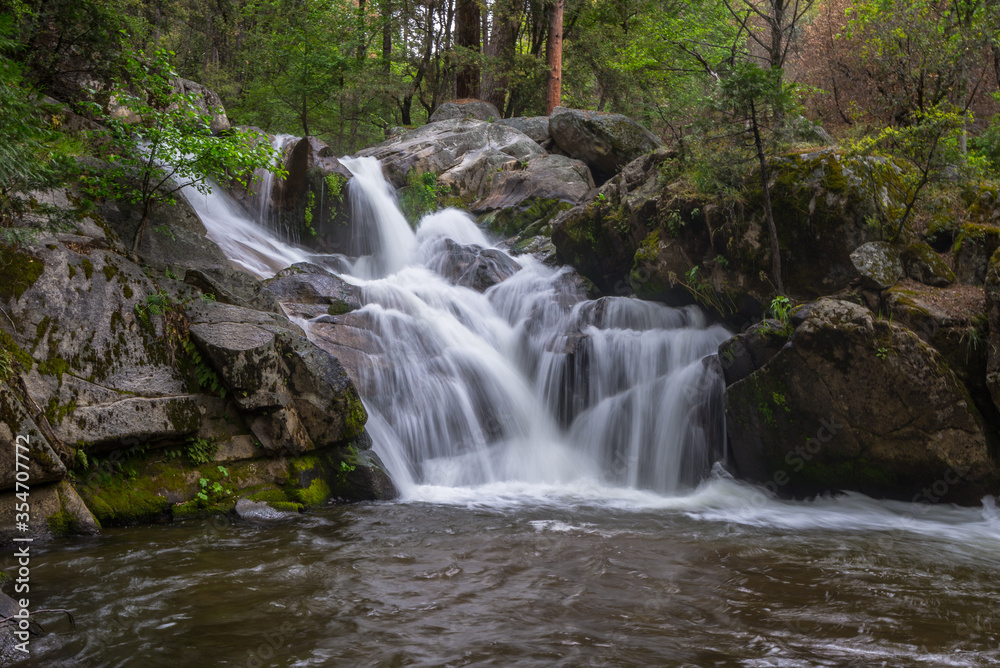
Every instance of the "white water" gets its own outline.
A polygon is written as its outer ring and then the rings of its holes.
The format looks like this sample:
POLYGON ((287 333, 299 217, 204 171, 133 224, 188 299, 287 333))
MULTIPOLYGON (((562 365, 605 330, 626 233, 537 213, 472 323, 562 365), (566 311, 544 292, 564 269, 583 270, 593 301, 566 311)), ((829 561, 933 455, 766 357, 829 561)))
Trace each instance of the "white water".
MULTIPOLYGON (((858 494, 800 502, 781 501, 758 487, 736 482, 719 470, 709 473, 722 451, 721 378, 704 364, 729 333, 721 327, 708 325, 697 308, 677 309, 626 298, 586 299, 566 268, 553 270, 526 256, 518 259, 523 269, 483 294, 451 284, 432 268, 448 261, 442 239, 489 247, 489 241, 467 214, 451 209, 426 216, 414 234, 396 206, 393 195, 374 159, 344 159, 355 176, 349 187, 360 255, 343 279, 362 287, 365 307, 349 316, 369 333, 369 363, 359 371, 375 448, 408 501, 477 506, 595 506, 619 509, 657 509, 681 511, 703 520, 800 530, 811 527, 838 530, 895 531, 967 542, 988 549, 1000 548, 1000 520, 991 498, 979 510, 876 501, 858 494)), ((279 241, 248 220, 224 194, 206 197, 187 193, 214 240, 232 260, 264 278, 311 255, 279 241)), ((329 334, 337 326, 315 323, 306 329, 329 334)))

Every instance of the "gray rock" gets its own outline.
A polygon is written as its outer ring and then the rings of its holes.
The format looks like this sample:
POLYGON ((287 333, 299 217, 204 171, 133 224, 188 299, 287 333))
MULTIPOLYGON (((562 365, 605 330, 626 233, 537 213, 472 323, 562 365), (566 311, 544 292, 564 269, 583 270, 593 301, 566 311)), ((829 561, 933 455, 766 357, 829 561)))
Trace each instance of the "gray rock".
POLYGON ((241 519, 251 521, 271 521, 283 519, 297 515, 297 513, 276 510, 264 502, 257 502, 246 499, 240 499, 235 505, 234 510, 235 514, 241 519))
POLYGON ((315 304, 327 306, 326 311, 332 315, 339 315, 362 307, 361 289, 332 274, 321 267, 305 263, 299 263, 280 272, 265 282, 265 290, 280 303, 315 304))
POLYGON ((381 161, 387 176, 396 187, 404 187, 408 173, 412 170, 420 173, 433 172, 438 175, 440 182, 453 186, 457 195, 470 202, 485 195, 489 184, 483 182, 494 170, 509 162, 527 161, 545 152, 529 136, 504 125, 469 119, 453 119, 428 124, 363 151, 358 155, 375 157, 381 161))
POLYGON ((30 508, 28 526, 28 531, 17 531, 15 522, 18 500, 15 490, 10 490, 0 493, 0 547, 6 547, 12 544, 15 537, 32 537, 39 540, 44 540, 69 535, 94 535, 99 533, 99 524, 69 481, 64 481, 31 487, 29 500, 30 508))
POLYGON ((0 491, 15 488, 16 452, 26 455, 27 459, 20 459, 21 463, 28 466, 28 479, 24 482, 31 486, 61 480, 66 474, 66 468, 30 415, 18 397, 6 384, 0 383, 0 491), (23 450, 15 445, 24 446, 23 450))
POLYGON ((476 99, 458 99, 440 104, 429 117, 429 123, 454 119, 473 119, 490 122, 501 118, 502 115, 495 106, 488 102, 476 99))
POLYGON ((583 162, 562 156, 550 155, 540 155, 531 158, 524 164, 507 162, 499 172, 495 173, 487 195, 473 204, 469 209, 476 213, 522 206, 536 200, 547 200, 578 204, 595 185, 589 169, 583 162))
POLYGON ((515 129, 523 133, 544 148, 545 146, 553 140, 549 133, 549 117, 545 116, 537 116, 533 117, 516 117, 496 120, 496 123, 506 125, 515 129))
POLYGON ((549 133, 557 145, 568 155, 586 162, 595 174, 595 179, 603 182, 618 172, 631 161, 662 146, 662 142, 648 130, 626 116, 601 112, 571 109, 556 106, 549 118, 549 133))
POLYGON ((441 239, 436 258, 429 263, 428 267, 441 274, 454 284, 470 288, 482 292, 494 285, 508 278, 521 269, 520 265, 502 252, 494 249, 484 249, 476 245, 460 245, 449 239, 441 239))
POLYGON ((902 278, 904 274, 902 264, 896 251, 890 243, 877 241, 863 244, 851 253, 850 257, 865 286, 871 289, 878 290, 888 289, 902 278))

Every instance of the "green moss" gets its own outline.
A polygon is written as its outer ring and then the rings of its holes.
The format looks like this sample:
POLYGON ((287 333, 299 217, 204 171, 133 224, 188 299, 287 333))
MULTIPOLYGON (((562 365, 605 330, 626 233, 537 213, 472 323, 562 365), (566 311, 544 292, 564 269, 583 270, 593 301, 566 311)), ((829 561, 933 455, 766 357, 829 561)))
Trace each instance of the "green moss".
POLYGON ((56 397, 52 397, 49 401, 47 405, 44 413, 50 424, 55 425, 61 424, 66 416, 75 412, 77 405, 74 399, 64 405, 60 405, 56 397))
POLYGON ((72 279, 74 278, 77 272, 75 267, 72 263, 68 265, 68 270, 69 278, 72 279))
POLYGON ((658 256, 659 251, 660 235, 659 229, 651 233, 641 242, 640 247, 636 252, 634 258, 636 265, 642 262, 655 262, 658 256))
POLYGON ((17 301, 38 279, 44 271, 44 263, 40 258, 18 250, 13 246, 0 245, 0 297, 7 301, 17 301))
POLYGON ((87 506, 103 526, 123 526, 154 521, 170 513, 170 502, 164 497, 148 488, 149 480, 139 480, 140 485, 121 478, 113 478, 104 484, 84 485, 79 491, 87 506))
POLYGON ((56 375, 61 384, 63 374, 68 373, 71 368, 69 362, 57 356, 55 356, 42 362, 38 362, 38 371, 44 375, 56 375))
POLYGON ((128 284, 124 284, 122 292, 126 299, 131 299, 134 294, 133 290, 128 284))
POLYGON ((295 488, 292 493, 297 501, 306 507, 311 507, 320 505, 330 498, 331 491, 326 481, 321 477, 317 477, 312 480, 307 488, 295 488))
POLYGON ((360 398, 352 388, 346 394, 348 404, 344 419, 344 430, 343 435, 344 439, 355 438, 361 434, 368 419, 368 415, 360 398))
POLYGON ((119 269, 111 263, 107 263, 103 266, 102 270, 108 282, 112 281, 119 273, 119 269))
POLYGON ((285 503, 289 502, 288 497, 284 491, 277 489, 271 488, 252 493, 246 497, 251 501, 273 503, 285 503))
POLYGON ((59 537, 70 535, 76 532, 78 523, 77 518, 63 508, 60 511, 51 515, 46 518, 46 522, 53 535, 59 537))
POLYGON ((304 509, 304 505, 299 503, 289 502, 281 502, 275 501, 273 502, 267 502, 269 507, 279 511, 288 512, 302 512, 304 509))
POLYGON ((86 279, 90 280, 92 277, 94 272, 94 268, 92 263, 88 258, 84 258, 81 263, 86 279))
POLYGON ((4 330, 0 329, 0 348, 10 353, 19 364, 23 367, 25 371, 30 371, 34 364, 34 359, 17 345, 13 337, 4 330))
POLYGON ((342 315, 351 311, 352 309, 346 301, 339 299, 335 299, 330 305, 328 309, 328 314, 334 316, 342 315))

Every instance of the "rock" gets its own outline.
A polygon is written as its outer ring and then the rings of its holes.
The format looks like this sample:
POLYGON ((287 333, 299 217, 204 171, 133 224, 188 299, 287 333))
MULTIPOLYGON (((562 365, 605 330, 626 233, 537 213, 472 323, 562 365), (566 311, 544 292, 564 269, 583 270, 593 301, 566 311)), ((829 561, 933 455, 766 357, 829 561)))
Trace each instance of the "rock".
POLYGON ((92 452, 115 448, 121 441, 148 438, 184 438, 198 428, 199 407, 187 390, 187 380, 172 363, 176 351, 167 338, 168 326, 165 319, 173 303, 168 293, 160 291, 138 267, 119 255, 74 244, 75 251, 63 244, 41 241, 26 251, 0 250, 9 266, 22 266, 18 280, 0 286, 0 298, 6 300, 5 310, 19 329, 5 334, 7 348, 13 351, 22 368, 20 376, 26 392, 25 405, 34 417, 49 425, 56 449, 78 447, 92 452))
POLYGON ((298 263, 280 272, 265 282, 265 290, 282 304, 314 304, 327 306, 321 310, 331 315, 340 315, 362 307, 362 292, 358 286, 352 285, 322 268, 308 263, 298 263))
MULTIPOLYGON (((231 268, 231 263, 217 246, 207 238, 207 232, 196 212, 184 197, 180 195, 174 205, 162 205, 154 209, 146 225, 139 250, 139 254, 145 264, 161 271, 169 269, 182 277, 185 270, 220 271, 231 268)), ((121 241, 123 248, 130 250, 142 217, 141 206, 125 202, 103 201, 98 207, 98 211, 108 226, 121 241)))
POLYGON ((15 488, 16 456, 18 452, 27 458, 19 458, 22 465, 27 465, 28 478, 20 482, 33 486, 61 480, 66 474, 66 467, 36 424, 17 395, 4 383, 0 383, 0 492, 15 488))
POLYGON ((494 230, 507 235, 515 234, 540 220, 549 220, 559 211, 569 207, 559 204, 572 205, 581 202, 594 186, 594 182, 586 165, 580 161, 556 155, 542 155, 533 157, 524 164, 512 162, 505 163, 504 168, 493 174, 488 193, 469 207, 472 212, 478 214, 497 213, 489 218, 489 224, 494 230))
POLYGON ((294 516, 298 513, 293 512, 277 510, 273 508, 265 502, 257 502, 246 499, 241 499, 235 503, 234 512, 240 519, 250 521, 270 521, 279 520, 294 516))
POLYGON ((549 118, 549 132, 555 143, 569 156, 583 161, 589 165, 596 181, 602 183, 617 173, 631 161, 662 146, 662 142, 653 134, 634 121, 623 115, 556 107, 549 118))
POLYGON ((246 411, 266 411, 266 415, 255 415, 250 426, 268 451, 285 450, 297 454, 317 448, 324 448, 356 437, 362 432, 367 416, 354 385, 338 361, 294 331, 280 325, 280 319, 237 307, 206 304, 193 314, 190 335, 230 390, 235 401, 246 411))
POLYGON ((884 290, 895 284, 903 275, 903 267, 895 250, 889 243, 876 241, 863 244, 853 251, 850 255, 851 260, 860 276, 865 287, 878 291, 884 290))
POLYGON ((359 152, 359 156, 371 156, 380 160, 388 178, 396 188, 404 187, 408 173, 413 169, 418 173, 432 172, 438 175, 439 182, 453 187, 456 196, 470 202, 485 197, 489 184, 483 182, 494 170, 508 163, 519 163, 541 155, 545 152, 526 135, 508 126, 472 119, 451 119, 428 124, 400 136, 359 152))
POLYGON ((358 451, 352 462, 347 465, 354 468, 345 474, 343 482, 338 491, 341 497, 353 501, 383 501, 395 499, 399 496, 398 490, 386 472, 383 464, 377 454, 369 449, 364 449, 358 451))
POLYGON ((916 281, 935 287, 946 287, 955 281, 955 274, 947 264, 926 242, 916 242, 907 247, 900 256, 907 276, 916 281))
POLYGON ((434 260, 428 263, 428 267, 442 275, 454 284, 470 288, 483 293, 490 287, 508 278, 521 269, 520 265, 504 253, 494 249, 485 249, 476 245, 460 245, 449 239, 443 239, 438 242, 440 247, 434 260))
POLYGON ((989 326, 988 359, 986 370, 986 383, 995 406, 1000 410, 1000 249, 991 258, 985 283, 986 305, 989 326))
MULTIPOLYGON (((676 153, 658 150, 633 162, 598 190, 595 198, 564 213, 552 221, 552 237, 560 261, 574 266, 607 294, 630 294, 674 304, 702 301, 721 311, 748 313, 770 300, 773 289, 770 279, 770 247, 759 190, 749 192, 743 207, 735 208, 704 195, 693 194, 683 180, 664 183, 663 174, 675 170, 676 153)), ((771 196, 781 248, 785 289, 796 299, 809 299, 848 288, 859 277, 849 254, 871 239, 872 231, 865 221, 876 211, 875 194, 882 198, 894 183, 895 167, 881 159, 848 157, 832 149, 775 157, 771 163, 771 196), (874 189, 867 174, 873 165, 880 176, 874 189)))
POLYGON ((15 537, 31 537, 38 540, 43 540, 71 535, 93 535, 99 533, 99 524, 71 484, 65 481, 31 487, 29 499, 30 508, 28 526, 28 531, 15 531, 16 508, 19 501, 14 490, 0 491, 0 547, 6 547, 12 544, 15 537))
POLYGON ((960 283, 971 285, 982 285, 985 281, 990 258, 1000 247, 1000 227, 970 223, 962 226, 953 249, 955 261, 955 273, 960 283))
POLYGON ((196 288, 205 295, 209 295, 219 302, 269 312, 278 312, 280 308, 275 297, 264 289, 264 283, 256 277, 244 271, 224 267, 220 268, 192 269, 185 272, 184 282, 196 288))
POLYGON ((275 180, 272 195, 272 213, 291 237, 312 248, 329 253, 352 253, 348 187, 353 174, 341 164, 327 144, 314 137, 290 140, 286 146, 284 166, 288 173, 284 180, 275 180), (306 224, 307 208, 313 222, 306 224))
POLYGON ((173 82, 174 92, 186 95, 193 95, 197 111, 203 115, 211 117, 210 128, 214 135, 229 130, 231 126, 220 97, 213 91, 204 85, 182 78, 175 78, 173 82))
POLYGON ((476 99, 467 98, 453 100, 439 105, 429 117, 429 123, 454 119, 472 119, 491 122, 502 118, 502 115, 492 103, 476 99))
POLYGON ((516 117, 496 120, 496 123, 506 125, 515 129, 523 133, 544 148, 547 148, 552 141, 552 137, 549 133, 549 117, 545 116, 537 116, 533 117, 516 117))
POLYGON ((784 495, 803 496, 838 490, 856 490, 873 496, 919 500, 933 488, 934 499, 976 504, 983 494, 996 490, 997 472, 987 446, 980 418, 967 392, 933 349, 904 327, 875 318, 867 309, 852 303, 824 298, 811 306, 785 346, 759 369, 727 389, 727 429, 739 475, 765 484, 784 495))

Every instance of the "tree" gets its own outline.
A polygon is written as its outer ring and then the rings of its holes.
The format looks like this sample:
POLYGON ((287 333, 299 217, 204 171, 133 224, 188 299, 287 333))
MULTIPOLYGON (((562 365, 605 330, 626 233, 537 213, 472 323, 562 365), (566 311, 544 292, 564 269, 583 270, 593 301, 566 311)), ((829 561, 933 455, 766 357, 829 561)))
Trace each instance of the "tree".
POLYGON ((480 89, 479 77, 480 73, 475 59, 480 47, 480 9, 478 0, 456 0, 457 4, 456 19, 456 46, 460 49, 458 54, 460 63, 456 75, 455 97, 460 98, 478 98, 480 89))
POLYGON ((133 253, 139 250, 148 219, 157 206, 175 203, 177 193, 184 187, 192 186, 202 193, 211 192, 210 178, 227 179, 248 188, 256 168, 280 169, 278 159, 266 139, 257 133, 232 130, 214 137, 210 129, 211 116, 200 110, 195 95, 178 93, 171 82, 177 76, 168 66, 169 54, 161 51, 153 63, 146 64, 133 55, 127 60, 129 81, 121 81, 110 101, 112 111, 108 112, 95 103, 90 104, 91 111, 101 118, 108 129, 103 146, 104 167, 81 177, 84 188, 92 197, 125 200, 141 207, 141 219, 132 242, 133 253))
POLYGON ((548 36, 546 46, 548 73, 546 91, 546 115, 551 114, 554 108, 560 105, 561 99, 562 77, 562 48, 563 32, 564 0, 552 0, 549 10, 549 19, 548 36))

